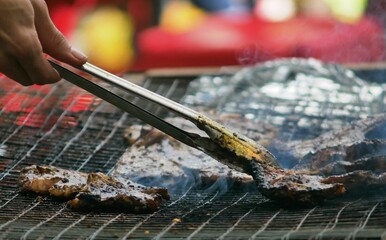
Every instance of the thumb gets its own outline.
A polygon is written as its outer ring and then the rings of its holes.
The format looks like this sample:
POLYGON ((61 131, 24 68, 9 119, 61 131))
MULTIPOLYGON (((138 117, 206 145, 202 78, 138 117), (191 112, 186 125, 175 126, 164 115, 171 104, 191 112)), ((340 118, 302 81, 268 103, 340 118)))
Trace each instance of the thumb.
POLYGON ((71 46, 60 31, 56 28, 49 16, 48 9, 45 0, 30 0, 34 8, 35 16, 35 27, 44 52, 57 59, 68 64, 78 66, 83 65, 87 61, 87 57, 82 53, 71 46))

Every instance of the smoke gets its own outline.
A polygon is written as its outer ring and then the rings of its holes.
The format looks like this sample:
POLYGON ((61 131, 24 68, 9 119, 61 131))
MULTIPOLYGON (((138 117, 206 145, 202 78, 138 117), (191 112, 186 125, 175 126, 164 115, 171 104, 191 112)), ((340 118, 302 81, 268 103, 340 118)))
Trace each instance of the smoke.
POLYGON ((255 64, 257 62, 259 62, 273 59, 278 56, 275 55, 275 54, 264 47, 257 43, 254 44, 249 46, 246 46, 240 49, 236 52, 236 57, 239 64, 243 66, 247 66, 255 64))
POLYGON ((184 193, 191 188, 198 189, 205 192, 209 193, 218 192, 218 194, 223 194, 231 190, 246 191, 244 192, 256 190, 256 186, 252 180, 247 183, 241 183, 229 178, 229 177, 222 176, 215 178, 209 178, 202 175, 199 170, 195 169, 183 168, 184 176, 157 176, 147 177, 141 176, 128 176, 117 174, 121 178, 125 179, 129 179, 135 182, 146 186, 153 187, 160 187, 168 189, 168 192, 173 195, 180 195, 184 193))
MULTIPOLYGON (((156 129, 138 125, 133 125, 127 129, 126 134, 128 141, 132 144, 120 158, 111 174, 115 177, 127 179, 148 186, 166 187, 170 193, 182 193, 192 187, 198 188, 203 190, 212 191, 225 192, 232 188, 236 188, 241 190, 254 188, 254 182, 251 176, 233 170, 202 152, 198 150, 183 144, 174 139, 168 137, 156 129)), ((168 120, 176 124, 181 124, 181 119, 173 118, 168 120)))

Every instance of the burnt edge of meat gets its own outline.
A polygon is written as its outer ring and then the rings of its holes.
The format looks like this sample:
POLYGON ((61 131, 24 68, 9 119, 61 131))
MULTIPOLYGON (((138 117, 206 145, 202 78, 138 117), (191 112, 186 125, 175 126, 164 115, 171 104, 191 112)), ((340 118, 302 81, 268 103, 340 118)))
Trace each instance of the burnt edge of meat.
POLYGON ((304 206, 315 205, 324 203, 327 199, 331 199, 343 194, 346 190, 343 184, 338 182, 324 183, 322 177, 310 175, 290 170, 284 170, 277 166, 271 164, 271 161, 264 162, 264 159, 253 159, 251 160, 237 156, 234 152, 223 149, 220 151, 216 152, 218 159, 225 154, 228 160, 234 158, 234 161, 230 163, 236 166, 253 177, 258 190, 266 197, 279 203, 282 205, 299 206, 304 206))
MULTIPOLYGON (((381 188, 385 186, 386 152, 386 143, 385 139, 368 139, 367 137, 374 135, 374 130, 385 124, 386 118, 386 114, 383 113, 358 120, 339 130, 328 132, 312 140, 298 141, 294 141, 284 145, 282 151, 287 153, 289 158, 298 159, 298 162, 293 171, 293 175, 300 175, 305 177, 305 180, 301 177, 287 176, 283 178, 283 174, 279 173, 281 169, 268 170, 269 168, 263 164, 253 163, 257 166, 255 172, 260 172, 262 182, 264 182, 264 175, 268 181, 264 185, 260 185, 259 189, 263 194, 272 199, 282 199, 286 200, 289 194, 293 194, 291 187, 296 179, 303 183, 313 178, 318 182, 324 184, 332 184, 332 194, 341 195, 339 185, 346 190, 348 194, 360 194, 364 192, 368 189, 381 188), (269 173, 276 172, 276 177, 269 178, 269 173), (293 183, 281 184, 284 180, 293 183), (333 191, 334 189, 338 191, 337 193, 333 191)), ((311 193, 316 196, 320 193, 327 194, 326 189, 320 189, 319 193, 311 193)), ((300 193, 305 191, 302 189, 298 189, 300 193)), ((298 195, 296 198, 303 197, 298 195)))
POLYGON ((107 211, 124 211, 138 213, 142 213, 153 212, 157 210, 164 199, 169 200, 170 198, 167 190, 163 188, 157 188, 147 187, 130 181, 124 182, 101 173, 91 173, 89 174, 76 171, 67 170, 50 166, 39 166, 33 165, 23 168, 20 172, 18 181, 20 192, 33 193, 40 195, 48 196, 63 200, 68 200, 67 205, 73 209, 86 211, 90 210, 107 211))
POLYGON ((87 181, 88 191, 78 193, 76 197, 68 202, 69 207, 79 211, 98 210, 121 211, 139 213, 147 213, 157 211, 163 199, 170 199, 166 189, 152 188, 147 187, 131 182, 128 184, 123 183, 103 174, 97 173, 90 173, 87 181))
POLYGON ((297 168, 305 168, 318 171, 328 175, 335 174, 341 174, 356 170, 363 170, 384 171, 386 167, 384 160, 386 153, 386 140, 382 139, 365 139, 363 140, 345 144, 345 145, 337 143, 333 146, 331 146, 309 153, 302 158, 301 163, 297 168), (339 166, 343 168, 339 170, 339 166), (338 172, 333 171, 334 169, 338 172))
POLYGON ((253 141, 247 138, 232 132, 228 131, 221 126, 216 125, 212 126, 210 120, 203 118, 202 123, 198 128, 206 130, 205 131, 212 138, 208 139, 200 139, 206 147, 204 152, 221 162, 236 170, 244 172, 252 176, 258 189, 263 195, 272 200, 287 203, 292 202, 292 205, 313 205, 322 203, 331 198, 337 197, 346 191, 342 183, 321 183, 322 177, 309 175, 303 173, 290 170, 286 170, 279 167, 274 156, 268 151, 253 141))
POLYGON ((294 207, 316 205, 323 204, 326 200, 338 197, 343 194, 346 190, 343 184, 331 181, 330 183, 324 182, 322 177, 298 173, 290 170, 286 170, 275 168, 263 167, 256 161, 251 161, 250 171, 256 181, 258 190, 266 197, 277 202, 281 205, 288 207, 289 206, 294 207))
POLYGON ((376 174, 374 172, 366 170, 357 170, 355 171, 344 174, 325 177, 322 181, 323 182, 328 184, 331 183, 339 182, 345 185, 346 188, 352 192, 350 193, 356 194, 360 193, 365 195, 367 192, 375 189, 384 187, 386 184, 386 173, 376 174))
MULTIPOLYGON (((150 170, 156 166, 151 166, 145 171, 150 171, 153 173, 142 176, 140 172, 130 177, 130 172, 114 171, 112 176, 121 176, 125 178, 133 177, 142 184, 147 185, 151 185, 156 182, 156 186, 168 186, 169 191, 176 192, 180 192, 173 186, 182 185, 186 186, 190 185, 201 188, 205 188, 222 183, 229 189, 235 188, 239 189, 241 188, 246 191, 256 190, 256 186, 251 176, 229 168, 228 174, 224 175, 220 163, 212 158, 213 163, 210 167, 207 163, 205 153, 200 152, 201 155, 205 155, 205 157, 196 155, 195 151, 199 151, 188 146, 152 127, 145 125, 133 125, 125 129, 124 138, 131 146, 127 151, 131 154, 130 157, 122 157, 116 166, 115 170, 119 169, 119 164, 130 166, 125 160, 130 161, 135 161, 136 155, 139 157, 147 157, 142 168, 146 168, 148 163, 157 162, 156 156, 159 151, 165 154, 158 158, 161 162, 169 158, 171 162, 175 162, 176 171, 173 171, 172 167, 163 170, 164 166, 152 171, 150 170), (185 165, 185 159, 194 159, 199 163, 201 159, 206 162, 201 169, 185 165), (172 150, 162 152, 166 143, 172 150), (159 149, 155 149, 154 146, 159 146, 159 149), (182 152, 186 157, 181 156, 182 152)), ((169 121, 173 122, 177 121, 177 124, 186 123, 179 118, 170 118, 169 121)), ((210 139, 203 139, 208 147, 213 145, 210 139)), ((216 156, 219 155, 218 148, 214 147, 213 152, 216 156)))
POLYGON ((308 155, 324 149, 330 149, 335 151, 352 144, 363 141, 370 138, 369 136, 375 134, 368 134, 373 130, 377 129, 382 125, 386 123, 386 113, 380 113, 382 114, 371 115, 366 118, 361 119, 352 122, 346 126, 340 129, 327 132, 314 139, 304 140, 298 140, 287 143, 283 143, 278 141, 274 141, 273 145, 276 145, 276 151, 289 154, 292 159, 299 161, 296 165, 306 166, 304 165, 308 163, 307 161, 310 156, 306 157, 308 155))
POLYGON ((345 174, 351 172, 362 170, 367 170, 377 174, 380 174, 386 171, 386 156, 380 155, 382 156, 369 156, 357 159, 353 161, 341 160, 331 163, 317 170, 317 173, 327 176, 335 175, 340 174, 345 174))
POLYGON ((87 180, 87 174, 63 169, 50 166, 43 166, 33 165, 24 168, 21 170, 18 179, 18 183, 20 192, 27 193, 31 193, 45 195, 58 199, 65 200, 72 198, 80 191, 84 191, 86 186, 87 180))

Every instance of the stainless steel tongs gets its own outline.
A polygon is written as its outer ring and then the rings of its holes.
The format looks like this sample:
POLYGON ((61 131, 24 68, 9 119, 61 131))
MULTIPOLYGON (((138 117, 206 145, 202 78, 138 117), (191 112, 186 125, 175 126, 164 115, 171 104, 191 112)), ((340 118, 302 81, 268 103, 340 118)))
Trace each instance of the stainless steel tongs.
POLYGON ((110 73, 91 64, 87 63, 80 67, 76 68, 49 58, 49 60, 52 65, 64 79, 82 88, 121 109, 137 117, 143 121, 167 134, 188 145, 204 152, 225 164, 242 171, 246 171, 249 161, 255 160, 277 166, 275 157, 266 149, 252 140, 233 131, 212 120, 204 115, 189 108, 128 81, 110 73), (93 81, 93 76, 112 86, 114 86, 163 107, 172 112, 190 121, 206 133, 209 137, 204 137, 198 134, 188 132, 167 122, 154 114, 143 109, 93 81))

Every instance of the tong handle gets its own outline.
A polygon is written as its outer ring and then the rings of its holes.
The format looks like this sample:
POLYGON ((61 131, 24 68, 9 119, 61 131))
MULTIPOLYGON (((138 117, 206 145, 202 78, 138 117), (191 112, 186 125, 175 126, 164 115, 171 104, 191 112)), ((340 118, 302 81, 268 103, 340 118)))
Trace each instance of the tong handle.
POLYGON ((106 82, 111 85, 119 88, 130 93, 148 100, 161 106, 192 122, 196 123, 199 116, 199 113, 176 102, 155 93, 142 87, 128 81, 108 72, 89 63, 87 63, 82 66, 77 69, 79 69, 106 82))
POLYGON ((120 97, 95 83, 84 78, 55 62, 51 60, 51 64, 58 70, 62 77, 88 91, 122 109, 137 116, 137 117, 190 146, 197 148, 226 164, 242 171, 250 171, 250 166, 251 162, 259 162, 273 166, 278 166, 275 157, 266 149, 252 140, 227 128, 203 115, 191 109, 139 86, 103 70, 91 64, 87 63, 77 69, 96 77, 112 86, 115 86, 125 91, 148 100, 161 106, 194 123, 200 129, 206 132, 209 138, 203 137, 197 134, 190 133, 176 127, 120 97))
POLYGON ((71 70, 65 67, 53 60, 48 59, 50 63, 59 73, 63 78, 77 86, 88 91, 93 94, 127 112, 137 117, 147 123, 186 144, 192 147, 197 148, 197 142, 200 142, 201 137, 200 136, 183 130, 167 122, 153 114, 143 109, 121 97, 117 95, 111 91, 77 74, 71 70))

